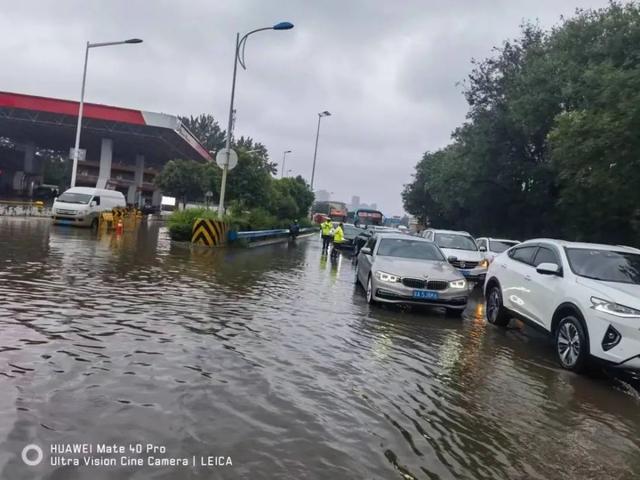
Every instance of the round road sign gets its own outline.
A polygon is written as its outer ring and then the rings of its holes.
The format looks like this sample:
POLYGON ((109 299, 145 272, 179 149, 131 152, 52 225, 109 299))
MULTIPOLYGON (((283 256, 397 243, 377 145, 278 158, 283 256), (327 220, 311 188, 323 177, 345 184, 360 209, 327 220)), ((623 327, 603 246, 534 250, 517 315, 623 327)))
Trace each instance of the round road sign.
POLYGON ((227 149, 223 149, 218 152, 216 156, 216 163, 220 168, 224 168, 227 163, 227 169, 230 170, 236 166, 238 162, 238 157, 236 153, 233 149, 229 149, 227 156, 227 149))

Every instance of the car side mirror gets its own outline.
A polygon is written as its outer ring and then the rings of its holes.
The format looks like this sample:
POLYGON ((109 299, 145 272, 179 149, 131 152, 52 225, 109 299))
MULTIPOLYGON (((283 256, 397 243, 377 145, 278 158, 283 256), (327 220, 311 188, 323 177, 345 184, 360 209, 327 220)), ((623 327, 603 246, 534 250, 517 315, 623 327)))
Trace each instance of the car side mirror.
POLYGON ((487 250, 488 249, 484 246, 480 246, 479 249, 480 252, 486 252, 487 250))
POLYGON ((447 261, 451 263, 452 262, 454 262, 458 260, 458 258, 454 256, 449 256, 447 259, 447 261))
POLYGON ((554 263, 548 262, 539 264, 536 268, 536 270, 539 274, 546 275, 561 275, 561 270, 560 266, 554 263))
POLYGON ((96 201, 91 201, 90 203, 90 207, 95 207, 97 205, 96 201))
POLYGON ((370 248, 369 247, 365 247, 361 249, 360 252, 365 255, 372 255, 372 252, 370 248))

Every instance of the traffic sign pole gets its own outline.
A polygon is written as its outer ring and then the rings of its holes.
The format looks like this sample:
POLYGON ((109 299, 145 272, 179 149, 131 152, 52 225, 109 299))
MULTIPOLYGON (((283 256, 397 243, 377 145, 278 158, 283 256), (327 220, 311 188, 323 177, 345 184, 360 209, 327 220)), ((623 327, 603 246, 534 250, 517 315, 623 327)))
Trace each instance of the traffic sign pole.
POLYGON ((238 162, 238 157, 235 151, 230 148, 219 151, 216 157, 216 162, 223 170, 220 194, 220 199, 218 213, 221 218, 224 214, 224 202, 226 190, 226 183, 228 171, 234 168, 238 162))

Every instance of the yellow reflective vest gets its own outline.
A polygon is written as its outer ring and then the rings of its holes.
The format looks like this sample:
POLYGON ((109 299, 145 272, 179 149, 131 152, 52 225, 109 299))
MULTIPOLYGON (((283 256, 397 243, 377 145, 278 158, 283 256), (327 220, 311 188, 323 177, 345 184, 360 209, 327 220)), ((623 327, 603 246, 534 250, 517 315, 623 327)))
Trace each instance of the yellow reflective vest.
POLYGON ((330 235, 331 230, 333 227, 331 222, 327 221, 326 221, 321 224, 321 231, 323 236, 327 236, 330 235))
POLYGON ((335 230, 334 235, 334 243, 340 243, 344 242, 344 236, 343 229, 338 225, 335 230))

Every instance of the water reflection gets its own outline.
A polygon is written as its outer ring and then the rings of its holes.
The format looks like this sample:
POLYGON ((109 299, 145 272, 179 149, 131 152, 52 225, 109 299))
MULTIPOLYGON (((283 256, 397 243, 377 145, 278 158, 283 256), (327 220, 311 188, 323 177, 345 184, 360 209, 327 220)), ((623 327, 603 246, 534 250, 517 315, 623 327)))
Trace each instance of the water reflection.
MULTIPOLYGON (((361 287, 354 285, 355 270, 346 256, 333 261, 322 255, 316 239, 249 250, 207 249, 171 243, 162 224, 143 224, 136 233, 127 232, 120 237, 52 226, 41 220, 0 219, 0 374, 5 392, 0 397, 0 478, 101 478, 94 470, 27 470, 17 454, 26 443, 155 441, 177 456, 216 453, 234 457, 230 478, 628 478, 640 475, 637 376, 600 374, 580 378, 557 368, 546 339, 522 326, 500 329, 485 322, 481 294, 477 290, 462 319, 449 318, 440 310, 368 306, 361 287)), ((170 469, 144 473, 125 466, 108 472, 108 478, 211 478, 211 471, 170 469)))

